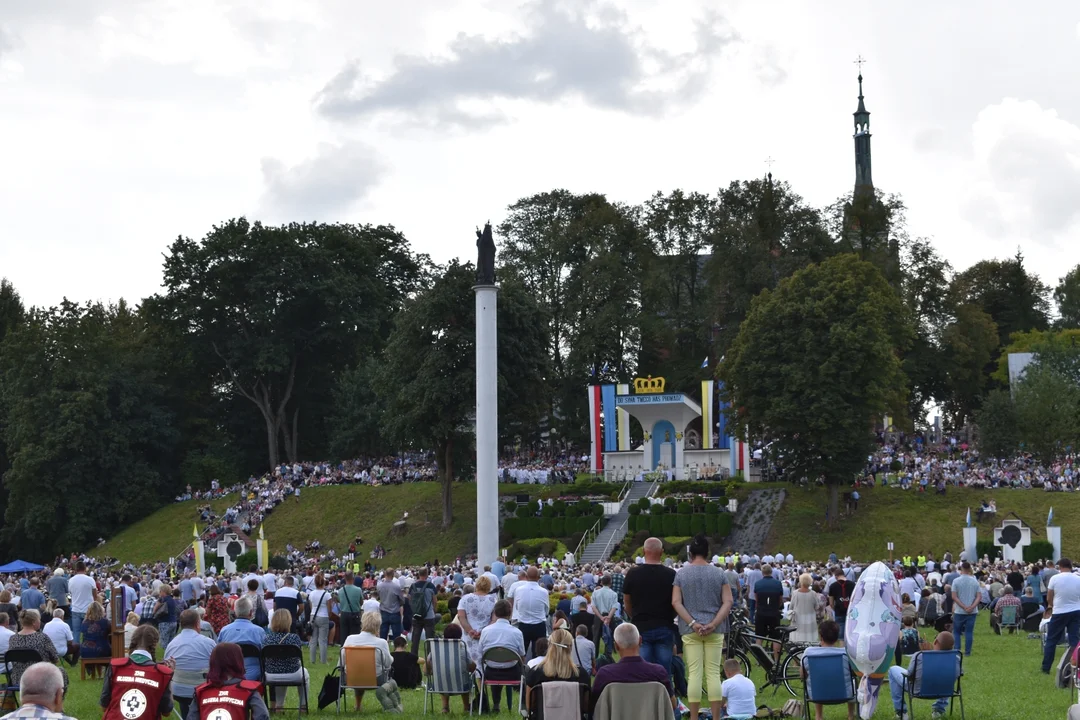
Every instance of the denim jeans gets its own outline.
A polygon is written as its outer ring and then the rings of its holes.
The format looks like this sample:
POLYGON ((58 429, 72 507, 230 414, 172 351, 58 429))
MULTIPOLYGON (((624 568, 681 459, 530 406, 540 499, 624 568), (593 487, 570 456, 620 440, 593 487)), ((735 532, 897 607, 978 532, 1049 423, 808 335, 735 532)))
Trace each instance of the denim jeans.
POLYGON ((748 599, 748 609, 749 619, 752 624, 756 621, 756 600, 752 597, 748 599))
POLYGON ((1043 672, 1049 672, 1052 666, 1057 647, 1066 631, 1070 649, 1080 641, 1080 610, 1066 613, 1055 613, 1051 617, 1047 632, 1042 667, 1043 672))
POLYGON ((964 641, 964 654, 970 657, 973 641, 973 635, 977 614, 964 614, 954 613, 953 618, 953 633, 957 641, 956 647, 959 649, 959 638, 963 633, 964 641))
POLYGON ((382 624, 380 630, 380 638, 386 639, 389 635, 391 644, 394 637, 400 636, 403 632, 402 619, 401 614, 396 612, 392 613, 385 612, 381 612, 382 620, 382 624))
POLYGON ((643 660, 659 665, 664 668, 670 680, 671 674, 671 663, 673 654, 674 636, 672 628, 668 627, 650 629, 641 633, 641 645, 640 654, 643 660))
POLYGON ((845 631, 846 619, 846 615, 837 615, 835 618, 835 622, 837 623, 839 630, 839 634, 838 639, 843 641, 845 631))
POLYGON ((85 615, 85 613, 72 612, 71 617, 71 627, 74 638, 74 642, 81 643, 81 638, 82 626, 85 615))
MULTIPOLYGON (((894 665, 888 670, 889 687, 895 711, 900 714, 904 709, 904 693, 908 675, 907 669, 894 665)), ((941 698, 934 700, 932 707, 932 712, 942 713, 946 710, 948 703, 948 698, 941 698)), ((910 708, 908 710, 910 714, 910 708)))

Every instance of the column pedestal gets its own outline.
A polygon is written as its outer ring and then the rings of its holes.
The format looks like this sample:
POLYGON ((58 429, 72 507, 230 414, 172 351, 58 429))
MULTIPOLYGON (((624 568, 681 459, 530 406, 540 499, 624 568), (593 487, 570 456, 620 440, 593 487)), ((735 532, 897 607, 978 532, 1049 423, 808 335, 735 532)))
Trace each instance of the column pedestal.
POLYGON ((1056 526, 1047 526, 1046 531, 1048 541, 1052 544, 1054 549, 1052 559, 1055 563, 1060 559, 1062 554, 1061 535, 1061 528, 1056 526))
POLYGON ((963 535, 965 552, 965 556, 969 562, 974 563, 977 559, 976 551, 977 543, 977 527, 963 527, 963 535))

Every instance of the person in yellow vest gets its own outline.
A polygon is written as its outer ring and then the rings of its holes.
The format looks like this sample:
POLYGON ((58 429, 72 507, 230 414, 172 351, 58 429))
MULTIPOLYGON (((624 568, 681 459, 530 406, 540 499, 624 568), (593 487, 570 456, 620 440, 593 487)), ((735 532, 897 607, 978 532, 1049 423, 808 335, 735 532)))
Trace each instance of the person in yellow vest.
POLYGON ((904 567, 910 567, 912 564, 912 560, 911 556, 909 556, 905 555, 902 559, 902 563, 904 567))
POLYGON ((918 568, 921 569, 926 567, 927 559, 925 555, 919 555, 917 559, 918 563, 918 568))

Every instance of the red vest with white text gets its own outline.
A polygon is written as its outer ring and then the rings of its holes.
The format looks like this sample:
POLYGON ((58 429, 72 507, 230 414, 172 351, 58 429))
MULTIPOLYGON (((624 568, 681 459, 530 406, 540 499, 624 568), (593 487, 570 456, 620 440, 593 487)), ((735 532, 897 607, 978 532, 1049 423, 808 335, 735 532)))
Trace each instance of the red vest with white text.
POLYGON ((261 692, 261 684, 255 681, 243 680, 239 683, 217 686, 204 684, 195 689, 194 700, 199 710, 200 720, 248 720, 247 703, 252 694, 261 692))
POLYGON ((111 698, 103 716, 103 720, 157 720, 162 697, 168 691, 173 672, 168 666, 161 664, 140 665, 127 658, 111 660, 111 698))

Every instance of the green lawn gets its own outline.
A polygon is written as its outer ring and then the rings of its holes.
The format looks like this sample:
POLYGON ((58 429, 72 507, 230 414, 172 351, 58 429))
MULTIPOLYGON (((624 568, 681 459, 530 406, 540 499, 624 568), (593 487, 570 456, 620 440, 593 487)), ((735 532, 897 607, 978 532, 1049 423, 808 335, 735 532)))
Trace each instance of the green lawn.
MULTIPOLYGON (((379 542, 388 550, 387 557, 379 564, 417 564, 436 558, 442 560, 475 550, 476 487, 474 483, 454 483, 453 490, 454 523, 447 532, 441 529, 442 508, 441 487, 438 483, 426 482, 380 487, 344 485, 302 489, 300 505, 290 498, 280 505, 266 520, 265 530, 272 554, 283 553, 287 543, 303 546, 317 538, 324 547, 345 550, 357 532, 362 535, 366 551, 379 542), (399 538, 388 537, 390 528, 407 510, 410 514, 407 534, 399 538)), ((191 542, 193 525, 199 521, 196 508, 205 502, 190 501, 169 504, 129 527, 100 547, 88 552, 97 557, 109 556, 139 564, 172 558, 191 542)), ((535 497, 556 495, 567 486, 527 485, 500 485, 500 495, 530 494, 535 497)), ((238 498, 233 495, 211 503, 219 514, 238 498)))
MULTIPOLYGON (((887 557, 887 541, 895 544, 894 556, 932 552, 939 558, 945 550, 951 550, 956 558, 963 547, 962 533, 967 507, 971 507, 973 522, 982 499, 995 498, 998 510, 998 522, 1012 511, 1032 527, 1032 539, 1045 540, 1045 522, 1049 508, 1053 506, 1055 523, 1062 527, 1063 555, 1080 557, 1080 533, 1070 531, 1080 524, 1080 493, 1047 493, 1041 490, 988 490, 949 488, 946 495, 923 494, 891 487, 860 489, 861 500, 855 513, 842 517, 838 530, 825 529, 827 492, 825 488, 803 489, 788 484, 785 501, 773 524, 766 550, 789 552, 799 559, 824 560, 831 552, 865 561, 887 557)), ((979 524, 979 539, 991 540, 992 521, 979 524)))
MULTIPOLYGON (((1071 702, 1071 692, 1055 688, 1052 678, 1041 674, 1039 668, 1041 654, 1038 640, 1028 640, 1025 636, 993 635, 989 629, 985 613, 980 613, 972 657, 964 659, 964 687, 966 717, 976 720, 1059 720, 1064 717, 1071 702)), ((72 680, 64 712, 82 720, 99 717, 101 710, 96 706, 102 682, 93 680, 79 681, 77 668, 69 670, 72 680)), ((403 718, 422 718, 423 690, 401 692, 406 711, 403 718)), ((882 688, 874 720, 891 720, 894 716, 887 685, 882 688)), ((779 708, 789 697, 785 691, 774 693, 771 689, 758 695, 757 703, 779 708)), ((309 668, 312 678, 313 696, 316 695, 329 666, 317 665, 309 668)), ((377 700, 368 693, 361 716, 375 716, 381 713, 377 700)), ((923 719, 930 718, 929 701, 916 702, 915 717, 923 719)), ((846 718, 846 710, 841 707, 826 707, 825 718, 846 718)), ((451 708, 455 716, 462 715, 460 700, 452 699, 451 708)), ((315 711, 313 715, 334 717, 333 706, 323 711, 315 711)), ((288 703, 296 706, 295 690, 290 690, 288 703)), ((754 670, 754 679, 760 682, 760 670, 754 670)), ((349 704, 346 716, 356 717, 349 704)), ((504 708, 502 717, 511 717, 504 708)), ((441 707, 436 697, 436 712, 441 707)), ((960 718, 958 707, 954 717, 960 718)))

